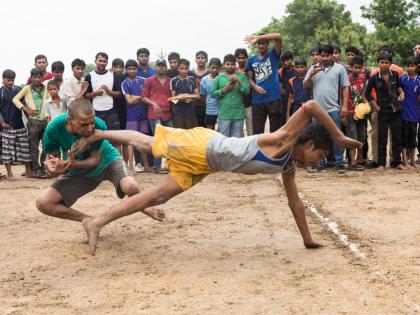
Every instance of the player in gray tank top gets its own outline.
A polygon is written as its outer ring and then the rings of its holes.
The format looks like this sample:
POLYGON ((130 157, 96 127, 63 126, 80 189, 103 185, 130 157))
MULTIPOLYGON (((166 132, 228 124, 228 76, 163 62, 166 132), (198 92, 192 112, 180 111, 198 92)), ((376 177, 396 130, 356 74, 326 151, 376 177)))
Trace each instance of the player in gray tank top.
POLYGON ((149 190, 130 197, 121 203, 92 218, 88 218, 83 221, 83 226, 87 233, 91 254, 95 253, 97 240, 101 229, 108 223, 121 217, 141 211, 149 207, 161 204, 184 191, 202 179, 208 174, 220 170, 248 174, 281 172, 284 186, 290 207, 306 248, 316 248, 323 245, 313 240, 306 220, 304 206, 299 196, 295 181, 295 165, 306 167, 315 165, 331 151, 332 143, 331 135, 336 139, 337 143, 344 147, 353 148, 361 148, 362 144, 345 136, 336 126, 333 121, 317 102, 310 101, 302 105, 301 109, 291 116, 285 125, 275 132, 243 138, 229 138, 208 129, 198 128, 183 130, 164 127, 159 127, 154 138, 135 131, 124 130, 120 131, 106 131, 96 130, 92 136, 82 139, 73 149, 73 154, 78 154, 95 141, 106 139, 111 141, 135 146, 139 150, 145 152, 153 152, 167 158, 169 174, 157 185, 149 190), (323 125, 308 125, 313 117, 323 125))

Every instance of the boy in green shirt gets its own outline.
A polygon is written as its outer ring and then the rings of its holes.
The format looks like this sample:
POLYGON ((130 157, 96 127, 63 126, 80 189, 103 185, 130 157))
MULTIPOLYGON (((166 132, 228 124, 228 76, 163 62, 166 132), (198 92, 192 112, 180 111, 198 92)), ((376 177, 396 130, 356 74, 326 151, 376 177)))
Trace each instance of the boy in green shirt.
POLYGON ((245 113, 243 98, 246 95, 250 92, 250 86, 247 78, 245 74, 239 72, 235 72, 236 64, 236 59, 234 55, 229 54, 224 57, 223 64, 224 71, 219 74, 214 81, 213 84, 211 96, 219 100, 218 128, 218 132, 228 137, 243 137, 243 128, 245 113))

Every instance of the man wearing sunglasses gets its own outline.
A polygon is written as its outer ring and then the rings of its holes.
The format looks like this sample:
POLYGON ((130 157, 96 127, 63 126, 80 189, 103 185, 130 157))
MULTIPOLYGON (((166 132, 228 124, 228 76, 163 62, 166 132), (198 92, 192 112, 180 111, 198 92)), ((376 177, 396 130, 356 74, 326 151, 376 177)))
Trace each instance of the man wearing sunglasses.
MULTIPOLYGON (((80 198, 98 187, 100 183, 107 180, 113 183, 118 197, 131 196, 140 192, 137 183, 130 173, 117 150, 106 140, 97 142, 85 152, 76 156, 69 152, 71 147, 78 139, 92 135, 95 129, 106 130, 106 125, 104 121, 97 117, 90 101, 85 99, 80 99, 72 102, 68 109, 68 113, 60 115, 49 124, 45 132, 43 140, 43 149, 46 154, 45 168, 50 175, 54 177, 60 176, 50 187, 46 188, 36 200, 37 209, 47 215, 80 222, 91 216, 72 208, 73 204, 80 198)), ((145 209, 144 213, 157 220, 162 220, 164 216, 163 212, 153 208, 145 209)))
POLYGON ((285 122, 285 109, 282 108, 280 87, 277 73, 280 65, 280 58, 282 46, 282 38, 279 32, 259 35, 247 35, 244 40, 247 44, 255 45, 258 51, 257 54, 250 56, 247 62, 246 69, 252 91, 252 104, 253 130, 254 134, 259 134, 264 133, 265 124, 268 116, 270 127, 270 132, 273 132, 280 128, 285 122), (270 41, 274 41, 274 47, 269 49, 270 41))

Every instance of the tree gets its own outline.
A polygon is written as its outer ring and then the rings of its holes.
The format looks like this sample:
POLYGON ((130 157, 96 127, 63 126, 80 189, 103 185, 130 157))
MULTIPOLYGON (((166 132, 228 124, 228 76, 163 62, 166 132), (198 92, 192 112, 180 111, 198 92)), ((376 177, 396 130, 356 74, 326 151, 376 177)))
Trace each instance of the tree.
POLYGON ((416 0, 374 0, 368 7, 364 6, 361 7, 363 14, 362 16, 370 20, 374 25, 376 30, 373 37, 373 41, 379 45, 387 44, 394 48, 394 59, 397 63, 401 63, 402 59, 412 55, 412 48, 416 44, 420 42, 420 25, 419 21, 420 13, 420 1, 416 0))
POLYGON ((89 73, 95 70, 96 70, 96 64, 90 63, 86 65, 84 71, 84 76, 85 76, 89 73))
POLYGON ((365 27, 352 21, 350 12, 346 10, 344 4, 339 4, 333 0, 295 0, 287 6, 285 17, 281 19, 273 18, 269 24, 260 31, 265 32, 281 32, 285 48, 292 51, 296 56, 307 57, 309 49, 323 43, 335 43, 344 46, 351 45, 363 48, 365 47, 364 40, 367 31, 365 27))

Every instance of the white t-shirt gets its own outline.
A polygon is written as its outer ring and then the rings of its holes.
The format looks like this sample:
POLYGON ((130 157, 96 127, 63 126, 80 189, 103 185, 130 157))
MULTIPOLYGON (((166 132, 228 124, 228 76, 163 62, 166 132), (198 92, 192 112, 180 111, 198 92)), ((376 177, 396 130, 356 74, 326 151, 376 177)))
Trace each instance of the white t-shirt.
MULTIPOLYGON (((110 89, 108 90, 113 90, 114 80, 114 75, 112 72, 108 71, 102 74, 97 73, 96 71, 92 71, 87 75, 85 79, 89 83, 89 87, 88 91, 94 91, 100 89, 101 85, 105 85, 110 89)), ((101 96, 95 96, 92 101, 93 106, 96 111, 104 111, 109 110, 113 108, 113 97, 104 92, 101 96)))

